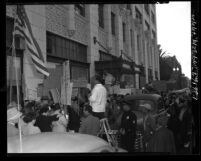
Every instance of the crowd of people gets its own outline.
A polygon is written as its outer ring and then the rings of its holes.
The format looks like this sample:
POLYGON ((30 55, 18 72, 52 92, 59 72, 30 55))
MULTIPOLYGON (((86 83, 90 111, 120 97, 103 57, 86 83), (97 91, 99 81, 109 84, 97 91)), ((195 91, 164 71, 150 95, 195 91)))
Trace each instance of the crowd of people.
MULTIPOLYGON (((124 100, 124 96, 114 94, 109 96, 105 87, 104 87, 102 78, 97 75, 95 80, 93 89, 89 92, 85 98, 80 101, 78 97, 72 98, 72 105, 61 105, 57 102, 55 105, 53 101, 46 97, 42 97, 39 102, 31 101, 26 101, 23 108, 22 106, 18 112, 17 103, 12 103, 8 106, 7 115, 7 136, 12 136, 19 135, 19 129, 20 127, 23 135, 28 135, 46 132, 69 132, 87 134, 97 136, 100 130, 100 120, 104 118, 108 119, 111 130, 118 130, 121 137, 119 146, 130 152, 134 152, 135 148, 134 143, 136 138, 137 128, 137 117, 134 112, 132 112, 130 103, 124 100), (20 120, 20 124, 18 124, 18 120, 20 120)), ((182 151, 190 146, 190 140, 189 135, 192 123, 191 104, 190 96, 184 95, 184 96, 175 94, 171 95, 165 94, 163 92, 162 97, 164 102, 166 113, 162 115, 159 115, 153 118, 150 112, 150 104, 145 104, 143 108, 146 115, 144 123, 144 141, 147 152, 161 152, 182 153, 182 151)))

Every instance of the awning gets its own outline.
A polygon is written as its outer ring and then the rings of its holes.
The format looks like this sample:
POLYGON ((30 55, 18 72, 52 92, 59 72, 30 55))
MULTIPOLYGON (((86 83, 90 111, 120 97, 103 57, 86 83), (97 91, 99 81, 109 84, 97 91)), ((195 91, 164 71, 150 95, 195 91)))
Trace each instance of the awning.
POLYGON ((105 70, 110 72, 112 73, 127 74, 131 74, 140 73, 141 71, 140 67, 136 65, 135 64, 134 62, 130 62, 126 60, 121 59, 117 59, 112 61, 111 60, 107 61, 95 61, 95 70, 97 71, 101 71, 105 70))

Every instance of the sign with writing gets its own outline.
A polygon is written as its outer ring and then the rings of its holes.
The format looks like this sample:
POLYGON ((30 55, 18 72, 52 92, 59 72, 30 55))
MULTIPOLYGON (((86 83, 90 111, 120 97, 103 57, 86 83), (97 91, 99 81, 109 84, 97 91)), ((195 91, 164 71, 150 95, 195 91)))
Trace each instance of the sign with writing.
POLYGON ((73 84, 74 83, 70 83, 67 88, 67 105, 71 105, 72 92, 73 84))
POLYGON ((53 99, 54 103, 60 103, 60 96, 59 92, 57 88, 53 89, 52 90, 51 88, 50 93, 53 99))
POLYGON ((78 96, 78 90, 80 89, 76 88, 73 88, 72 91, 72 97, 78 96))
POLYGON ((28 100, 36 100, 37 98, 37 90, 29 89, 27 89, 28 100))

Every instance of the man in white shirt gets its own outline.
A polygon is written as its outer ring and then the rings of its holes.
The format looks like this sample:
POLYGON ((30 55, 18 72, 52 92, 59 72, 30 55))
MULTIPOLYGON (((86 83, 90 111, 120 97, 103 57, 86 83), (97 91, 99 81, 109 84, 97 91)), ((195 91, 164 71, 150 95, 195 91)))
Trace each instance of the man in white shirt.
POLYGON ((107 99, 107 93, 106 88, 101 84, 103 84, 103 80, 98 74, 95 78, 95 85, 91 93, 91 96, 89 98, 90 104, 92 107, 93 111, 93 115, 99 118, 100 119, 104 118, 105 110, 107 99))

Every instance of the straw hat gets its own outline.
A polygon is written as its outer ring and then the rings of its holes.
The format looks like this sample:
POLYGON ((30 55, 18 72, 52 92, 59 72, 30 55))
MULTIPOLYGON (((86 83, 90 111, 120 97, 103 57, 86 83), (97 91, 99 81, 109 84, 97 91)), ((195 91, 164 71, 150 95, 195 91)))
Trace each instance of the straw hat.
POLYGON ((20 118, 20 117, 22 114, 18 111, 16 107, 13 107, 7 110, 7 121, 15 120, 16 119, 20 118))
POLYGON ((139 106, 143 107, 148 110, 151 110, 152 108, 150 104, 144 104, 139 106))

